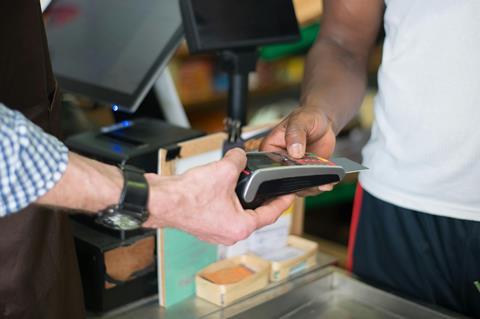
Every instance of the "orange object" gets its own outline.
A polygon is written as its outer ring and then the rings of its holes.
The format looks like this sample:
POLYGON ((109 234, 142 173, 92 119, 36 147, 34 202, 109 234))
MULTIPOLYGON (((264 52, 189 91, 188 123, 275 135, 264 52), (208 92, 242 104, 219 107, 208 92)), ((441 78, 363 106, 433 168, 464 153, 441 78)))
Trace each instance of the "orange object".
POLYGON ((207 280, 213 283, 221 285, 229 284, 233 284, 238 282, 254 274, 254 272, 248 268, 242 265, 238 265, 238 266, 222 269, 214 272, 203 274, 202 277, 207 280))
MULTIPOLYGON (((104 253, 106 272, 113 279, 121 281, 127 281, 131 279, 132 275, 144 269, 153 264, 155 257, 154 253, 155 251, 155 238, 151 236, 140 240, 129 246, 119 247, 104 253)), ((105 288, 107 289, 115 287, 117 285, 105 281, 105 288)))

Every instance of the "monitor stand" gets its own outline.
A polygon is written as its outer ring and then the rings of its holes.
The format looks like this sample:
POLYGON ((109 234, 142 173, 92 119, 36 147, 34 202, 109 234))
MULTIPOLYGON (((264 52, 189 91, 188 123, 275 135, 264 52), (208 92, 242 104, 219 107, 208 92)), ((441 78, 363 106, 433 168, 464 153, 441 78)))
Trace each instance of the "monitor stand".
POLYGON ((156 81, 153 87, 153 90, 158 98, 161 110, 167 122, 181 127, 190 128, 190 124, 188 119, 184 108, 182 104, 177 91, 172 77, 167 66, 156 81))
POLYGON ((135 113, 128 113, 114 110, 114 114, 115 122, 120 122, 126 120, 133 120, 137 118, 157 118, 173 125, 185 128, 191 128, 190 123, 180 99, 170 72, 166 67, 154 81, 152 87, 144 97, 135 113))

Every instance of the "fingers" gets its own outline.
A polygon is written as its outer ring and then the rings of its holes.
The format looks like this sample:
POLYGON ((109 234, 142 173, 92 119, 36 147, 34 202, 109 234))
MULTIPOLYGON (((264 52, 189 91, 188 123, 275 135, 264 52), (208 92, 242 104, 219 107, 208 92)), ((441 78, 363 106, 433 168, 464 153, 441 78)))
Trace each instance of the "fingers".
POLYGON ((336 183, 332 183, 323 185, 316 187, 309 188, 296 193, 296 195, 301 197, 314 196, 319 194, 323 192, 328 192, 333 190, 334 186, 338 184, 338 182, 334 182, 336 183))
POLYGON ((274 151, 287 150, 290 156, 296 158, 300 158, 304 156, 307 149, 321 156, 328 158, 332 153, 335 146, 335 134, 332 128, 332 124, 327 115, 317 109, 307 108, 299 108, 294 111, 276 127, 272 131, 264 140, 261 145, 260 149, 264 151, 274 151))
POLYGON ((318 189, 319 191, 324 192, 332 191, 334 187, 337 183, 330 183, 332 184, 327 184, 319 186, 318 189))
POLYGON ((285 130, 285 140, 287 151, 292 157, 299 158, 303 157, 305 154, 307 143, 311 144, 316 142, 321 139, 325 132, 326 127, 321 119, 321 113, 303 109, 299 109, 291 114, 286 122, 284 122, 285 130))
POLYGON ((286 147, 285 142, 285 128, 284 123, 280 123, 274 128, 272 130, 262 141, 259 149, 262 151, 271 152, 285 151, 286 147))
POLYGON ((323 192, 318 188, 316 187, 311 188, 300 191, 295 194, 300 197, 306 197, 319 195, 319 194, 323 192))
POLYGON ((274 223, 283 212, 289 208, 295 199, 295 195, 286 195, 277 198, 273 200, 269 203, 254 210, 251 215, 254 217, 256 225, 256 229, 263 227, 270 224, 274 223))

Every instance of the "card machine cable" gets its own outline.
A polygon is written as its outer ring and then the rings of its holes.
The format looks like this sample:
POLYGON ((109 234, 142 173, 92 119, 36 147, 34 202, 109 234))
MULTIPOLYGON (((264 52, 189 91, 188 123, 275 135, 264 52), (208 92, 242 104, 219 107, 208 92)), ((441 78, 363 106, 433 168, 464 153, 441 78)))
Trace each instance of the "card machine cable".
POLYGON ((251 152, 247 154, 247 166, 240 176, 237 185, 236 192, 243 207, 249 209, 255 209, 267 200, 279 196, 287 194, 294 193, 310 188, 341 181, 346 174, 360 171, 367 168, 346 158, 335 158, 330 161, 317 156, 311 153, 300 159, 293 158, 285 154, 274 152, 251 152))

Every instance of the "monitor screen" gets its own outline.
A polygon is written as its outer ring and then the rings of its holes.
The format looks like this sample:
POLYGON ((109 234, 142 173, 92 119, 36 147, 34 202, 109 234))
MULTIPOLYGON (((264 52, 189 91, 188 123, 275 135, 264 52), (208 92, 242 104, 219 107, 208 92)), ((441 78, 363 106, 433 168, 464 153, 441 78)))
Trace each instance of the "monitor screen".
POLYGON ((182 38, 181 19, 177 1, 169 0, 104 0, 100 1, 80 0, 57 0, 51 5, 46 22, 47 33, 54 72, 62 89, 115 105, 124 110, 134 112, 167 63, 182 38))
POLYGON ((190 51, 195 52, 251 47, 275 43, 299 40, 299 30, 292 0, 181 0, 182 16, 184 20, 186 37, 189 45, 190 51))

